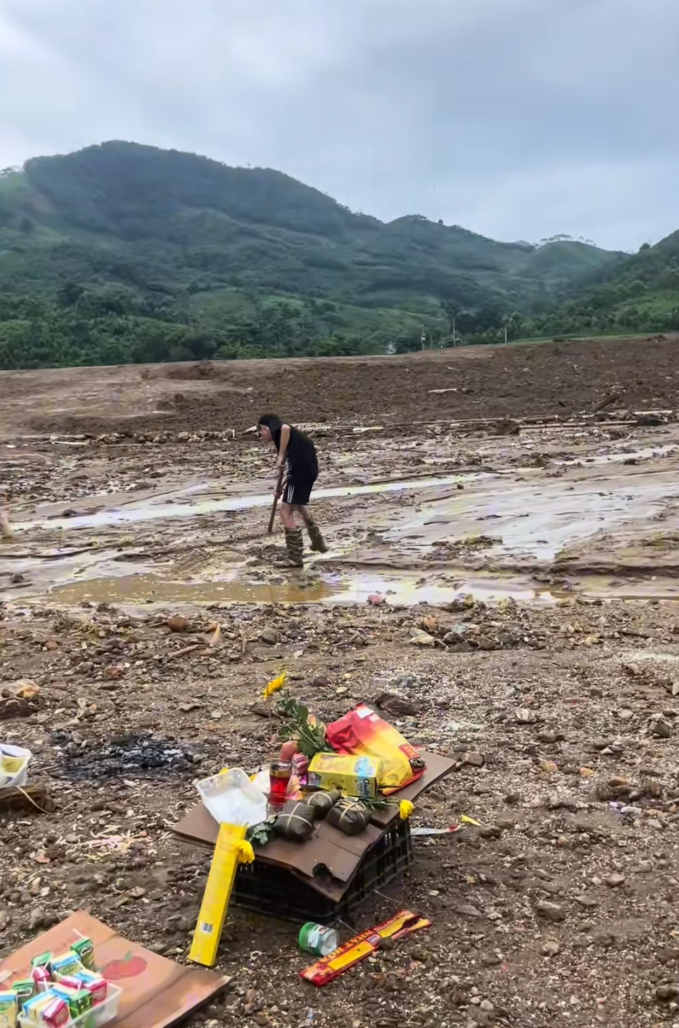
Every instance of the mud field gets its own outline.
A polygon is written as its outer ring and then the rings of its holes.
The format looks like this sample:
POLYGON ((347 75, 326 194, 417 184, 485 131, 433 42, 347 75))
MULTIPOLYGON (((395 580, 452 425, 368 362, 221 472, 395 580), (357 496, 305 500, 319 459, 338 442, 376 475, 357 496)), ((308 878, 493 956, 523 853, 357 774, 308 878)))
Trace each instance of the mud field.
POLYGON ((367 902, 351 925, 340 926, 343 940, 407 907, 432 918, 433 928, 380 953, 320 991, 296 977, 309 961, 296 949, 296 926, 231 909, 217 968, 232 977, 227 991, 190 1023, 213 1026, 507 1026, 679 1025, 679 745, 679 367, 675 339, 537 346, 393 359, 0 373, 0 489, 9 497, 16 538, 0 547, 0 738, 32 749, 31 782, 46 785, 59 810, 0 812, 0 952, 8 952, 73 909, 86 908, 127 936, 180 961, 186 960, 210 857, 178 841, 168 830, 195 801, 194 781, 230 764, 254 767, 271 752, 271 725, 257 706, 265 681, 287 667, 291 690, 329 721, 361 699, 376 702, 413 742, 455 757, 455 772, 418 801, 412 825, 445 828, 465 814, 482 823, 452 835, 416 838, 414 867, 367 902), (323 467, 312 506, 331 549, 298 572, 273 568, 283 537, 265 533, 273 484, 271 453, 243 431, 268 407, 309 427, 323 467), (36 682, 40 694, 28 703, 1 697, 18 678, 36 682))

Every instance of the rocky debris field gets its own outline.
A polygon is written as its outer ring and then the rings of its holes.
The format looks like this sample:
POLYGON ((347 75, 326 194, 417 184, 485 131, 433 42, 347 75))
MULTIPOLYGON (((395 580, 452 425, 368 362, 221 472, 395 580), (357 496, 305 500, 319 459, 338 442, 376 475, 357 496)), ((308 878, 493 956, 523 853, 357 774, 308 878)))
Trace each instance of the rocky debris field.
POLYGON ((418 802, 412 824, 445 828, 465 814, 482 823, 454 835, 415 839, 416 859, 410 874, 370 900, 343 938, 408 906, 432 918, 434 928, 381 953, 319 992, 295 977, 306 961, 295 945, 295 927, 232 910, 218 967, 233 977, 228 990, 195 1024, 352 1024, 440 1023, 454 1025, 666 1024, 676 1018, 679 950, 675 912, 677 890, 679 625, 672 607, 571 601, 558 609, 528 610, 509 602, 493 608, 468 600, 449 609, 213 609, 189 616, 124 615, 113 609, 82 608, 70 614, 37 605, 24 613, 6 611, 2 624, 1 705, 23 690, 30 698, 22 710, 0 706, 3 739, 32 749, 31 780, 46 785, 59 808, 53 815, 23 808, 3 815, 0 911, 5 952, 81 906, 159 952, 185 960, 209 863, 206 854, 177 842, 168 830, 196 799, 191 780, 237 763, 253 768, 270 752, 275 726, 260 700, 262 686, 284 665, 290 672, 289 690, 329 721, 360 699, 375 703, 412 741, 454 757, 456 770, 418 802))
MULTIPOLYGON (((45 388, 31 415, 62 421, 53 437, 20 432, 11 400, 0 452, 0 481, 10 500, 16 539, 0 548, 0 740, 31 748, 30 780, 50 796, 0 810, 0 956, 73 911, 82 907, 153 950, 186 961, 209 864, 209 853, 180 842, 170 830, 197 799, 193 781, 231 765, 254 769, 274 752, 277 720, 261 697, 265 683, 287 668, 288 690, 328 722, 365 699, 416 744, 452 757, 455 770, 417 801, 412 826, 444 828, 471 818, 457 834, 415 837, 412 870, 369 898, 351 923, 339 925, 342 941, 406 908, 432 918, 433 928, 384 949, 322 990, 297 977, 310 960, 296 948, 298 926, 231 909, 217 968, 231 978, 226 992, 190 1022, 196 1026, 397 1028, 401 1026, 587 1028, 596 1025, 679 1026, 679 612, 674 597, 679 500, 675 495, 679 440, 673 411, 641 416, 639 407, 678 407, 671 341, 654 341, 641 373, 603 344, 565 344, 432 359, 377 363, 374 399, 395 422, 399 389, 410 426, 376 431, 332 385, 352 362, 294 363, 280 394, 294 408, 302 382, 309 397, 327 366, 327 422, 309 414, 323 465, 315 507, 331 551, 292 576, 270 567, 281 536, 266 537, 272 456, 253 440, 227 431, 248 425, 250 416, 169 421, 149 415, 166 389, 227 390, 217 374, 179 380, 157 368, 143 380, 147 399, 122 390, 124 415, 62 434, 75 385, 59 372, 25 373, 45 388), (559 374, 572 364, 587 381, 578 418, 562 407, 535 419, 559 393, 559 374), (481 377, 473 392, 441 393, 444 358, 481 377), (507 404, 487 405, 502 378, 487 371, 499 361, 508 361, 507 404), (398 375, 419 381, 410 400, 398 375), (482 412, 505 420, 463 423, 482 412), (517 400, 517 375, 532 383, 517 400), (341 589, 361 587, 361 603, 341 589)), ((85 407, 107 389, 140 369, 75 369, 85 407)), ((259 410, 272 396, 239 364, 232 383, 259 410)), ((0 378, 20 399, 22 375, 0 378)), ((577 379, 563 388, 564 403, 575 403, 577 379)))

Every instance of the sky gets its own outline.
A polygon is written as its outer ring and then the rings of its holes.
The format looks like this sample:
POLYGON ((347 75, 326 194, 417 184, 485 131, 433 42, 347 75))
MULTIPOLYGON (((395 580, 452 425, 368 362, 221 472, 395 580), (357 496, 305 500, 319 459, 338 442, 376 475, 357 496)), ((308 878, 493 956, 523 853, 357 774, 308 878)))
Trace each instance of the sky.
POLYGON ((497 239, 537 241, 561 232, 589 239, 606 248, 633 250, 679 229, 679 133, 675 130, 679 95, 679 0, 16 0, 0 0, 0 167, 16 165, 33 156, 63 153, 109 139, 124 139, 203 154, 232 165, 272 166, 324 191, 351 208, 387 220, 413 213, 461 226, 497 239))

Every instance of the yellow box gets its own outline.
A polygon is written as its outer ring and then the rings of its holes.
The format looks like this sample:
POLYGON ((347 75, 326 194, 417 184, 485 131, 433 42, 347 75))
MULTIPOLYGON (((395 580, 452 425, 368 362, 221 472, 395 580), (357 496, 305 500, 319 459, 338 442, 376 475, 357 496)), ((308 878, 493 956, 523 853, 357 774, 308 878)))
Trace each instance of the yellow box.
POLYGON ((378 759, 361 756, 344 756, 334 753, 322 752, 316 754, 310 762, 308 772, 308 787, 326 790, 339 789, 346 795, 366 799, 378 797, 378 783, 382 769, 382 762, 378 759))
POLYGON ((237 844, 243 841, 247 830, 247 826, 222 823, 220 829, 214 853, 189 956, 189 960, 207 967, 214 967, 231 894, 238 865, 237 844))

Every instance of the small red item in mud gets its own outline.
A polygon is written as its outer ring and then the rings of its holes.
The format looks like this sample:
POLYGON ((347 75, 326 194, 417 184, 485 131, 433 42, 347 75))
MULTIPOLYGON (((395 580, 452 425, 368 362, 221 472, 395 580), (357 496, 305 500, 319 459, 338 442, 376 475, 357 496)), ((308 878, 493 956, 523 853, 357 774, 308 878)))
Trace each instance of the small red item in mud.
POLYGON ((271 804, 277 806, 284 806, 287 796, 287 791, 292 772, 292 762, 288 760, 282 760, 278 759, 271 761, 269 768, 270 786, 269 799, 271 804))
POLYGON ((386 597, 380 594, 371 594, 368 598, 368 603, 374 606, 378 606, 386 603, 386 597))

